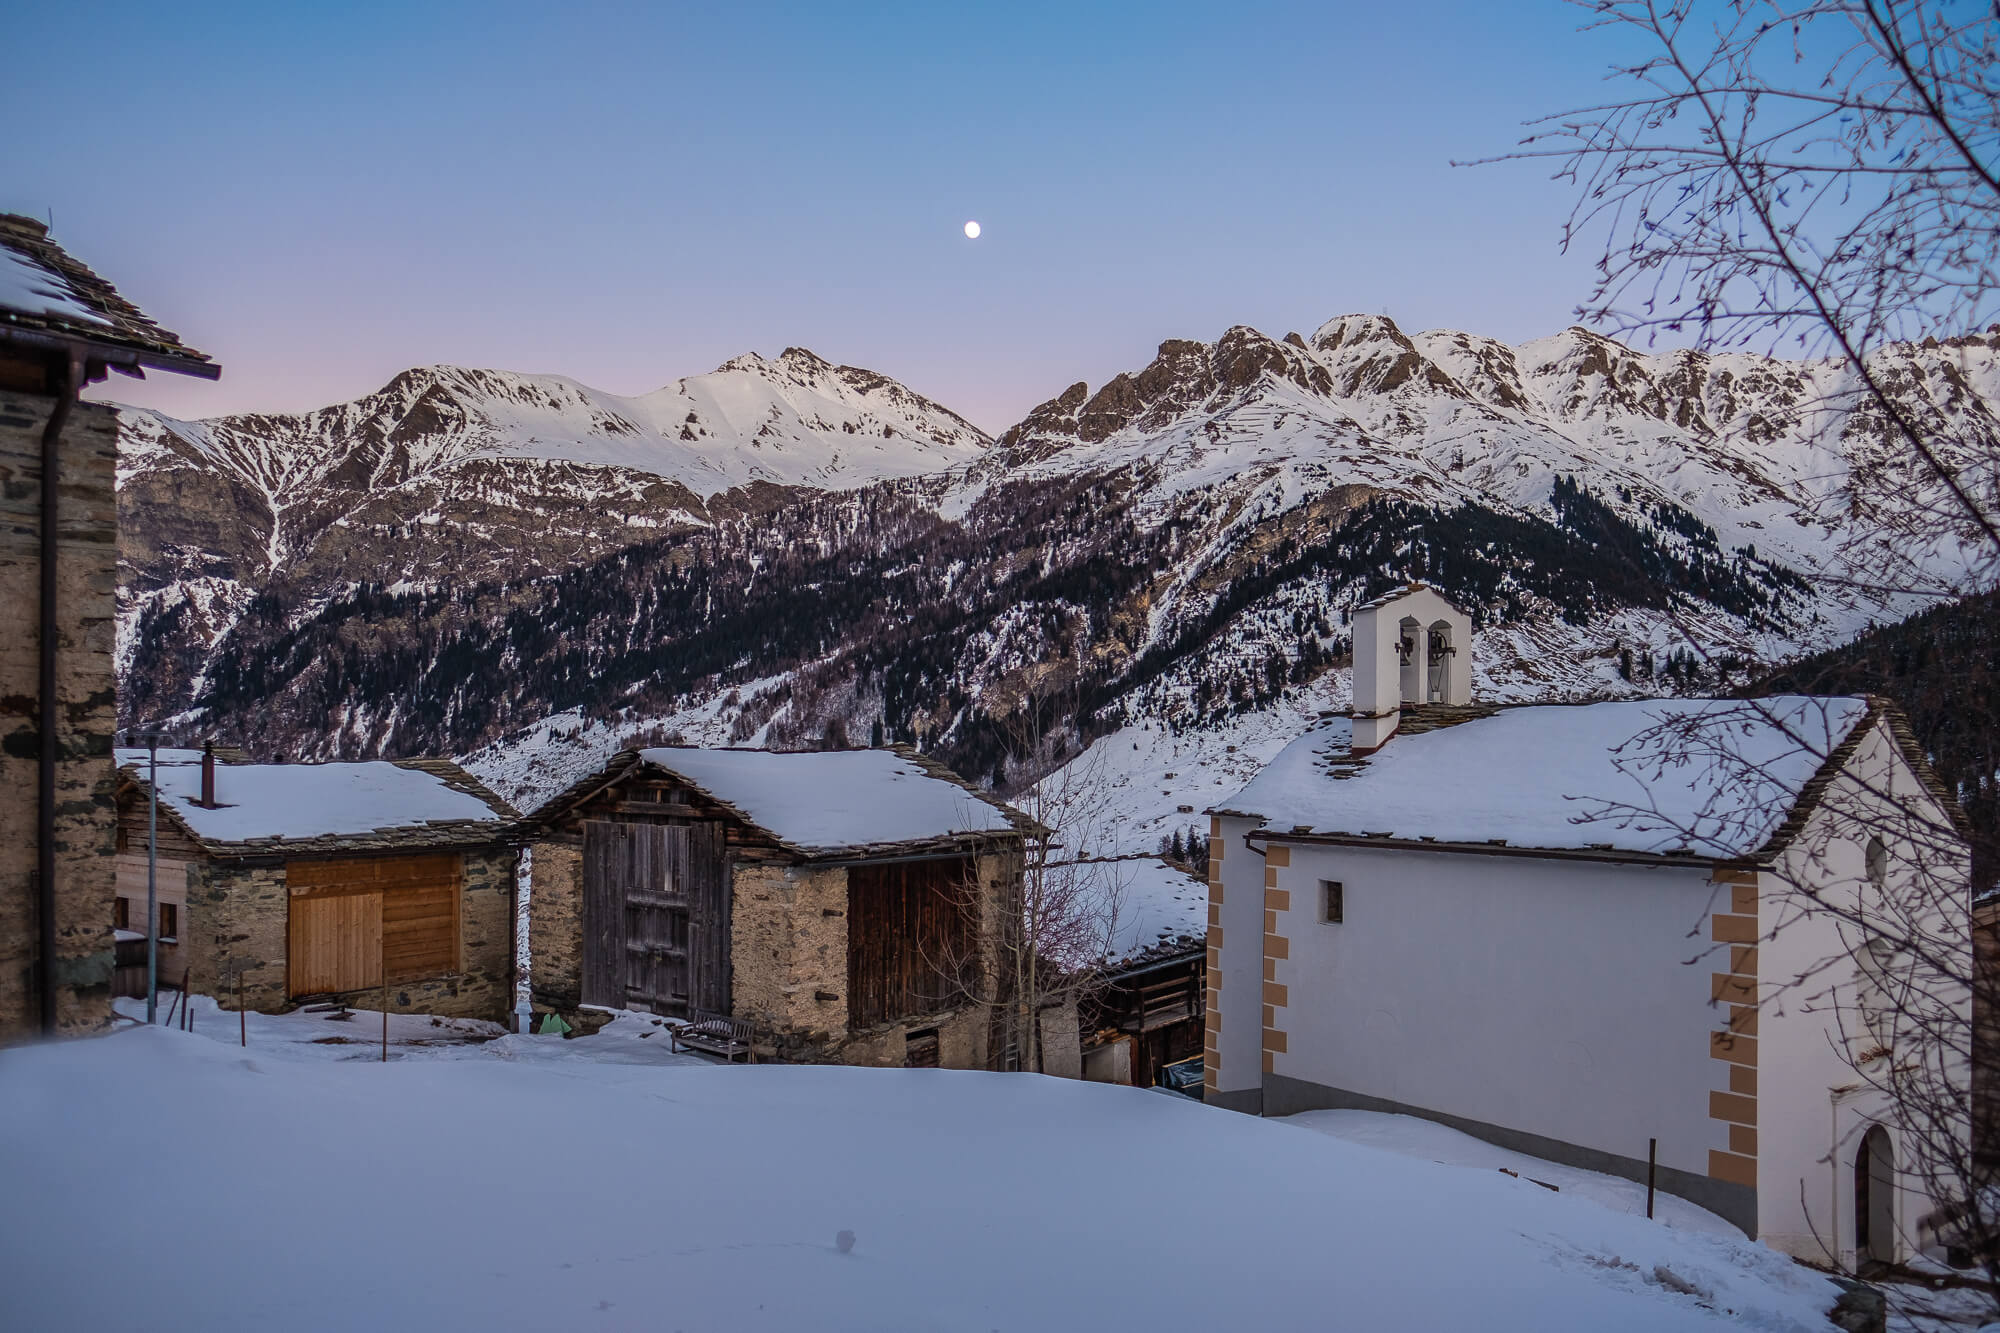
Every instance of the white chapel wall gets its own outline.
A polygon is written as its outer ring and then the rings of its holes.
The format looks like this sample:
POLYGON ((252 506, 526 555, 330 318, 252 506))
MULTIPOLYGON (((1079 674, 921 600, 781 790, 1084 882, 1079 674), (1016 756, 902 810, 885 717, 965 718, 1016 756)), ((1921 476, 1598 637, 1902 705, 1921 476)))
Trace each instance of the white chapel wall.
POLYGON ((1290 956, 1275 962, 1275 979, 1286 988, 1285 1050, 1272 1058, 1274 1074, 1530 1133, 1643 1162, 1649 1137, 1658 1137, 1661 1165, 1706 1176, 1709 1150, 1726 1146, 1726 1130, 1708 1116, 1712 1070, 1708 970, 1687 965, 1711 897, 1706 871, 1508 857, 1296 845, 1278 880, 1291 897, 1278 922, 1290 956), (1318 920, 1320 880, 1344 884, 1344 922, 1331 926, 1318 920))

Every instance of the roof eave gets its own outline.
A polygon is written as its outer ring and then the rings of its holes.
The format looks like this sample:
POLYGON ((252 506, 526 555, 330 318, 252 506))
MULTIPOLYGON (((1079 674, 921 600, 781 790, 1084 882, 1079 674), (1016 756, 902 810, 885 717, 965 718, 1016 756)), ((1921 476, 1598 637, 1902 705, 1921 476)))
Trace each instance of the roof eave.
POLYGON ((220 379, 220 365, 198 354, 184 355, 142 347, 126 341, 97 338, 67 329, 37 328, 0 320, 0 342, 10 342, 43 350, 74 354, 112 366, 157 369, 212 380, 220 379))
POLYGON ((1750 869, 1768 865, 1771 859, 1762 848, 1748 855, 1720 856, 1703 853, 1657 853, 1614 848, 1549 848, 1483 843, 1448 842, 1337 833, 1301 832, 1260 828, 1249 831, 1244 838, 1272 842, 1485 855, 1534 859, 1568 860, 1678 868, 1750 869))

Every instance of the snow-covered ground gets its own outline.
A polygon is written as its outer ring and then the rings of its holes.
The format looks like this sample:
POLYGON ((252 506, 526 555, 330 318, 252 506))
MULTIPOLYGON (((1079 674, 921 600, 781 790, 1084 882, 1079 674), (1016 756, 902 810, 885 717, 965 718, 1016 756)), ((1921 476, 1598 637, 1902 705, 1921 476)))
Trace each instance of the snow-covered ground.
POLYGON ((232 1017, 197 1011, 197 1034, 130 1026, 107 1037, 0 1051, 1 1276, 12 1328, 146 1328, 1037 1329, 1181 1328, 1491 1330, 1748 1328, 1819 1331, 1836 1292, 1826 1279, 1740 1237, 1654 1222, 1495 1172, 1436 1163, 1142 1091, 1023 1075, 788 1066, 666 1067, 588 1059, 599 1036, 392 1047, 390 1063, 329 1061, 316 1042, 277 1039, 278 1019, 237 1048, 232 1017))
MULTIPOLYGON (((390 1014, 387 1029, 388 1061, 488 1059, 531 1064, 590 1064, 705 1065, 713 1061, 693 1052, 674 1052, 668 1037, 669 1020, 632 1012, 621 1012, 589 1038, 514 1034, 491 1022, 413 1014, 390 1014)), ((224 1012, 212 998, 197 995, 191 999, 195 1034, 244 1050, 248 1056, 313 1061, 382 1061, 384 1017, 379 1010, 350 1009, 345 1013, 296 1011, 285 1014, 224 1012)), ((143 1023, 144 999, 120 998, 113 1003, 119 1017, 143 1023)), ((165 1024, 174 996, 164 991, 159 1000, 160 1022, 165 1024)))
MULTIPOLYGON (((1436 1163, 1488 1171, 1513 1171, 1520 1179, 1556 1186, 1559 1193, 1627 1214, 1644 1217, 1646 1189, 1642 1183, 1564 1165, 1505 1149, 1438 1123, 1412 1116, 1349 1110, 1326 1110, 1301 1113, 1274 1121, 1354 1143, 1436 1163)), ((1741 1237, 1741 1230, 1725 1219, 1683 1199, 1661 1192, 1655 1196, 1655 1218, 1668 1226, 1723 1237, 1741 1237)))

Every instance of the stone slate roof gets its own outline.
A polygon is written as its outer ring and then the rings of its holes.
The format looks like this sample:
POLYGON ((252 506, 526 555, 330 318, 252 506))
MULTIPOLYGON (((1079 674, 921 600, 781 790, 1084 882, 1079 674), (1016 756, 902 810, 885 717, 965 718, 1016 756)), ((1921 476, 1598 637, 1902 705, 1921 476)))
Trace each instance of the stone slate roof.
MULTIPOLYGON (((886 842, 806 845, 786 836, 785 830, 773 828, 733 802, 662 761, 673 754, 673 747, 628 748, 613 756, 605 766, 568 786, 526 817, 525 823, 536 830, 548 830, 609 787, 650 772, 688 787, 718 811, 772 845, 800 859, 864 860, 882 857, 958 851, 992 837, 1038 836, 1045 831, 1034 820, 977 788, 945 766, 905 745, 897 744, 883 748, 921 770, 926 777, 949 784, 999 813, 1008 828, 886 842)), ((825 755, 825 751, 800 751, 799 755, 825 755)), ((779 755, 789 752, 751 752, 779 755)))
POLYGON ((77 304, 101 317, 102 323, 39 310, 27 311, 0 304, 0 339, 55 350, 78 347, 86 357, 136 373, 145 366, 212 379, 219 377, 220 369, 207 355, 185 345, 175 334, 161 327, 123 297, 113 287, 49 238, 44 223, 22 215, 0 213, 0 248, 49 276, 52 287, 68 292, 77 304))
MULTIPOLYGON (((364 831, 300 837, 270 836, 233 840, 204 835, 166 799, 157 805, 160 821, 218 859, 367 855, 373 853, 415 853, 489 847, 515 840, 521 830, 519 813, 467 771, 444 759, 385 761, 400 769, 428 774, 453 791, 475 798, 495 814, 491 819, 428 820, 364 831)), ((122 809, 127 801, 145 802, 147 794, 146 761, 123 762, 118 771, 118 798, 122 809)), ((240 773, 244 768, 277 767, 244 763, 237 752, 217 748, 218 762, 240 773)))

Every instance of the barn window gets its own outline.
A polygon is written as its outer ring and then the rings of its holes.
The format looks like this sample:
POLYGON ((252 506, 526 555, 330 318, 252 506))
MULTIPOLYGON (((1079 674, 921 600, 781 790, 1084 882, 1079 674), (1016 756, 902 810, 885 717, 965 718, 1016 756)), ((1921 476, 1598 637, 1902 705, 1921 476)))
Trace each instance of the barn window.
POLYGON ((129 929, 130 915, 130 899, 119 897, 114 900, 114 928, 122 930, 129 929))
POLYGON ((288 991, 295 996, 362 990, 389 983, 422 980, 458 970, 462 859, 454 854, 287 863, 289 908, 288 991))
POLYGON ((158 938, 165 942, 176 942, 178 934, 178 912, 176 904, 162 903, 158 905, 159 915, 158 938))
POLYGON ((1342 882, 1322 880, 1320 884, 1321 895, 1321 922, 1329 924, 1338 924, 1344 921, 1344 888, 1342 882))

